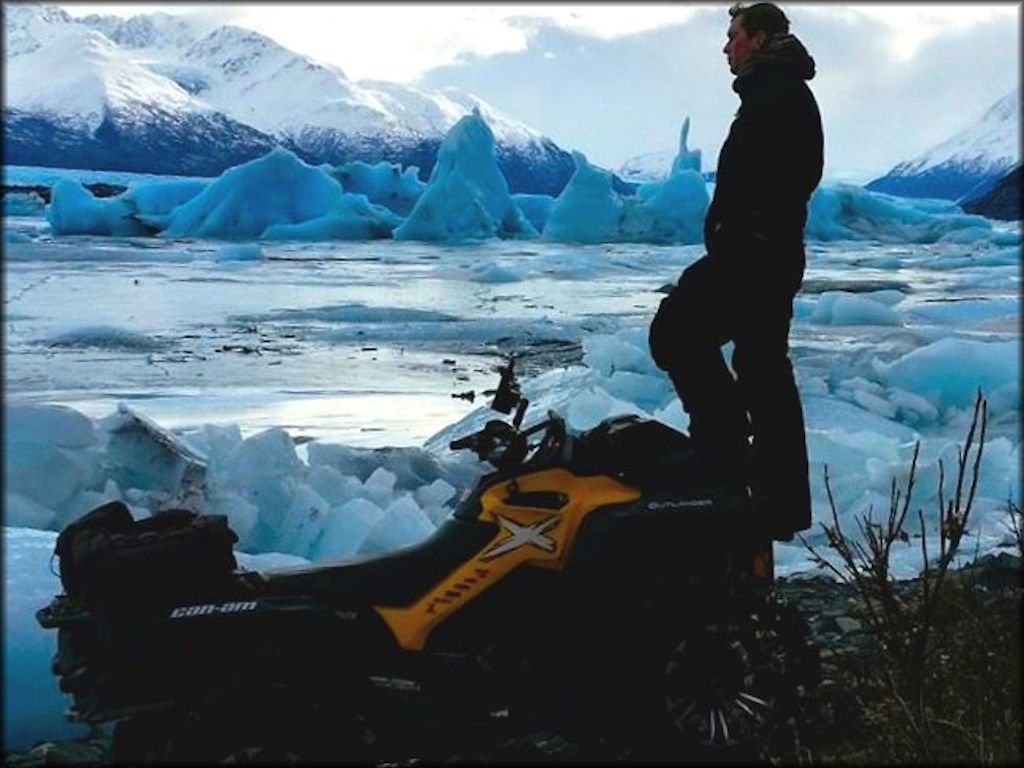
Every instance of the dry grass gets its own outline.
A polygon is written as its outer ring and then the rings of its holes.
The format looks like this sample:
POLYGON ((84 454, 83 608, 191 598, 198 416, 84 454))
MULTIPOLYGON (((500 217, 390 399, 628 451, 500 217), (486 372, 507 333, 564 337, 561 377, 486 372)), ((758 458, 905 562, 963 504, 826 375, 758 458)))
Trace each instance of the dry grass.
MULTIPOLYGON (((860 617, 865 623, 878 651, 844 661, 842 678, 852 702, 843 728, 815 748, 800 762, 834 762, 860 764, 951 763, 994 764, 1021 762, 1020 607, 1020 565, 1014 583, 994 589, 971 568, 951 569, 963 543, 978 483, 987 417, 986 401, 979 391, 967 437, 959 453, 953 498, 943 498, 944 467, 939 463, 938 552, 928 552, 925 512, 916 510, 924 566, 919 579, 897 582, 890 570, 890 550, 896 542, 910 543, 907 527, 920 445, 916 446, 905 488, 892 484, 889 511, 878 521, 870 509, 855 519, 859 537, 853 539, 841 526, 826 471, 825 478, 832 517, 831 524, 822 524, 827 546, 839 557, 836 565, 805 540, 801 539, 816 563, 854 591, 860 617)), ((1008 508, 1018 550, 1024 555, 1020 509, 1010 500, 1008 508)))

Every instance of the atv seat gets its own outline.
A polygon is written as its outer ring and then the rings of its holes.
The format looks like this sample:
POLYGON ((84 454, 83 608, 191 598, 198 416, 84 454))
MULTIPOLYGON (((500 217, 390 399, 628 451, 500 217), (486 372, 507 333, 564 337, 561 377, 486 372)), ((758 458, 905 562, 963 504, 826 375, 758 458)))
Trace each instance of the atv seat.
POLYGON ((277 596, 296 595, 314 595, 330 604, 339 606, 364 605, 401 606, 410 604, 479 551, 497 534, 497 525, 476 520, 449 519, 433 534, 420 543, 388 553, 299 568, 262 572, 267 595, 277 596))

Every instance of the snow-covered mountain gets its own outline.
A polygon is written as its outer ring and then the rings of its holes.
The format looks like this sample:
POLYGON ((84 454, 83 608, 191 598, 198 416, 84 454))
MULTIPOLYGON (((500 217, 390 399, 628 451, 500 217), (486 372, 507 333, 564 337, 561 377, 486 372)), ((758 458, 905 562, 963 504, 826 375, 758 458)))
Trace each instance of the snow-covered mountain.
POLYGON ((991 107, 978 122, 920 155, 897 165, 885 175, 865 185, 871 190, 909 197, 930 197, 957 200, 969 194, 975 196, 1006 175, 1008 171, 1020 162, 1020 88, 1015 88, 991 107))
POLYGON ((433 93, 394 83, 350 81, 340 68, 288 50, 263 34, 230 25, 211 28, 201 20, 157 13, 125 18, 95 15, 75 19, 55 7, 30 4, 4 4, 5 137, 4 162, 211 175, 281 144, 313 163, 386 160, 419 167, 424 178, 432 167, 440 141, 451 126, 477 106, 495 133, 499 162, 514 191, 558 193, 573 171, 571 156, 544 136, 474 96, 452 89, 433 93), (194 134, 203 136, 197 147, 194 134))

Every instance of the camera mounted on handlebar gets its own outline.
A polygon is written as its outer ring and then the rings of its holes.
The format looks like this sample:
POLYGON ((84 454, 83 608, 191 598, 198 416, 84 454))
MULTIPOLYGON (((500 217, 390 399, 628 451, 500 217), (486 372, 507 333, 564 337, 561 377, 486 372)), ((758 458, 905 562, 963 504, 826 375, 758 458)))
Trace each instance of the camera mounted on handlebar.
MULTIPOLYGON (((515 377, 514 367, 515 355, 510 353, 507 366, 502 366, 498 368, 500 375, 500 381, 497 389, 493 390, 494 396, 491 405, 492 409, 504 414, 510 414, 515 408, 515 415, 512 423, 517 430, 520 426, 528 405, 528 400, 522 396, 520 386, 515 377)), ((491 389, 484 394, 491 394, 491 389)))
POLYGON ((497 419, 489 420, 481 430, 453 441, 449 445, 451 450, 472 450, 480 459, 490 463, 500 470, 511 469, 523 463, 533 448, 529 441, 529 437, 539 432, 544 432, 546 436, 544 442, 563 443, 566 439, 564 423, 555 413, 549 412, 548 419, 525 430, 520 430, 529 402, 522 394, 514 373, 514 355, 509 354, 507 366, 499 366, 500 382, 496 390, 485 390, 484 395, 493 394, 492 409, 504 414, 515 413, 511 424, 497 419))

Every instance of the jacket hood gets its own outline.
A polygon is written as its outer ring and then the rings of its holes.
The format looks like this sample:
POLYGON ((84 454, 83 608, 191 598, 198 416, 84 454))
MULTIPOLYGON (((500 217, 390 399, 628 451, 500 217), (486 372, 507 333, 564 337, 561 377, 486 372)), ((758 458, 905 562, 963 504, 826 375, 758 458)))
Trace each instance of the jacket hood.
POLYGON ((761 49, 751 54, 743 64, 734 81, 734 89, 755 72, 766 71, 774 71, 786 73, 804 80, 811 80, 815 74, 815 62, 799 39, 790 33, 785 35, 776 35, 768 39, 761 49))

